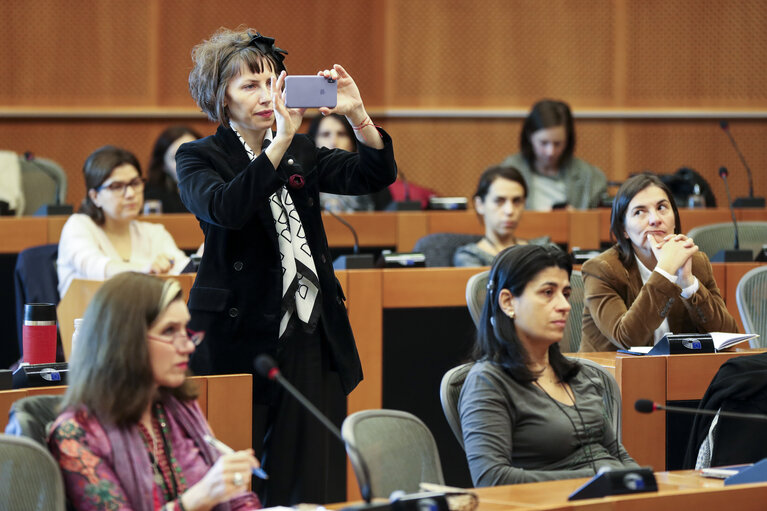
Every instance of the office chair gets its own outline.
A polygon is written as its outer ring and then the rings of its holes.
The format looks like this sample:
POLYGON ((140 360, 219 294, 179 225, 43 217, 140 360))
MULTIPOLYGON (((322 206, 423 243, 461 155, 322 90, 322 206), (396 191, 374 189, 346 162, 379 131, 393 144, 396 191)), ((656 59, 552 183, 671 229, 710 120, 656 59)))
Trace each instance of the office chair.
POLYGON ((27 438, 3 434, 0 434, 0 494, 1 498, 0 507, 11 510, 65 511, 65 495, 62 477, 58 464, 46 448, 27 438))
MULTIPOLYGON (((440 399, 446 419, 451 429, 462 448, 465 448, 464 444, 458 404, 463 384, 474 362, 468 362, 455 367, 447 371, 441 380, 440 389, 440 399)), ((584 365, 596 368, 601 385, 604 390, 602 397, 605 408, 606 417, 615 431, 618 441, 621 441, 621 424, 622 403, 619 385, 613 376, 603 367, 597 363, 587 359, 571 358, 584 365)))
MULTIPOLYGON (((694 420, 684 461, 683 468, 700 468, 757 462, 767 457, 767 443, 763 441, 765 428, 764 421, 736 419, 721 416, 697 415, 694 420)), ((723 364, 712 380, 699 405, 699 409, 730 412, 767 414, 767 353, 730 358, 723 364)))
MULTIPOLYGON (((692 238, 701 251, 711 258, 719 251, 725 249, 732 249, 734 244, 734 227, 732 223, 726 222, 695 227, 689 231, 688 236, 692 238)), ((755 253, 760 250, 767 241, 767 222, 738 222, 739 245, 741 249, 749 249, 755 253)))
POLYGON ((373 498, 388 498, 392 492, 399 490, 409 493, 419 491, 419 483, 424 482, 445 484, 436 443, 428 427, 418 418, 408 412, 392 410, 365 410, 351 414, 342 423, 342 435, 347 446, 347 451, 361 489, 367 485, 373 498))
POLYGON ((452 431, 460 445, 465 450, 460 420, 460 416, 458 412, 458 402, 462 388, 469 371, 475 362, 468 362, 452 368, 446 372, 441 381, 440 388, 440 399, 444 415, 452 431))
POLYGON ((481 239, 483 235, 456 233, 434 233, 425 236, 416 241, 413 252, 423 253, 425 257, 425 265, 428 267, 449 267, 453 266, 453 255, 458 248, 469 243, 475 243, 481 239))
MULTIPOLYGON (((574 353, 578 351, 580 345, 582 330, 582 320, 584 304, 584 287, 581 271, 574 270, 571 275, 571 293, 570 300, 571 310, 567 322, 563 338, 560 342, 560 348, 563 353, 574 353)), ((476 326, 478 327, 487 292, 487 284, 489 277, 489 269, 470 277, 467 282, 466 293, 466 299, 470 314, 476 326)))
POLYGON ((47 439, 48 429, 58 416, 62 395, 33 395, 15 401, 9 410, 9 419, 5 431, 8 434, 26 437, 47 448, 47 439))
POLYGON ((767 266, 763 266, 748 271, 740 280, 736 289, 736 299, 742 322, 746 333, 758 333, 760 337, 750 340, 751 348, 762 348, 767 347, 767 266))
POLYGON ((577 353, 581 342, 582 330, 582 324, 584 304, 584 285, 581 271, 577 270, 573 270, 570 277, 571 293, 569 301, 571 308, 566 325, 563 339, 560 343, 560 347, 563 353, 577 353))
POLYGON ((31 155, 20 155, 21 179, 25 202, 23 215, 34 215, 41 206, 51 204, 64 204, 66 200, 67 188, 68 183, 66 174, 59 164, 49 159, 35 157, 31 155))

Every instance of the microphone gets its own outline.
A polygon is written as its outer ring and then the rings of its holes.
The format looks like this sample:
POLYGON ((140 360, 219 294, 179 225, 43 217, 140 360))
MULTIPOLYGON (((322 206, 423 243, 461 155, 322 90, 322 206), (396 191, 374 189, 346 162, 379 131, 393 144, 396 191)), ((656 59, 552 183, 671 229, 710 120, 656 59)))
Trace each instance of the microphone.
POLYGON ((333 263, 334 270, 361 269, 369 269, 374 267, 374 259, 372 254, 359 254, 359 239, 356 231, 351 224, 329 208, 325 208, 325 211, 335 218, 351 231, 354 240, 353 251, 351 255, 346 254, 338 256, 333 263))
POLYGON ((692 409, 681 407, 669 406, 661 405, 650 400, 646 399, 638 399, 635 403, 635 410, 640 413, 648 414, 658 410, 679 413, 683 413, 695 415, 709 415, 714 416, 718 414, 721 417, 740 419, 767 421, 767 415, 750 413, 731 412, 721 411, 716 411, 701 409, 692 409))
POLYGON ((722 166, 719 170, 719 175, 724 182, 727 198, 727 202, 730 210, 734 228, 734 244, 733 249, 723 249, 717 252, 711 259, 712 262, 749 262, 753 261, 753 254, 751 250, 741 250, 739 246, 739 236, 737 222, 733 204, 731 197, 727 178, 728 176, 728 171, 726 167, 722 166))
POLYGON ((350 230, 353 236, 354 240, 353 250, 353 254, 359 254, 359 241, 357 233, 353 226, 330 208, 326 208, 325 211, 335 218, 350 230))
POLYGON ((719 124, 722 129, 728 137, 740 160, 747 172, 749 188, 749 196, 737 198, 734 202, 734 207, 743 208, 761 208, 765 207, 765 199, 762 197, 754 197, 754 193, 752 172, 746 161, 744 156, 730 131, 728 121, 722 120, 719 124))
MULTIPOLYGON (((318 420, 322 423, 324 427, 328 430, 348 448, 352 451, 359 462, 359 466, 366 480, 370 481, 369 472, 367 466, 354 445, 345 442, 339 429, 319 410, 297 389, 286 379, 282 375, 276 363, 272 357, 265 354, 260 354, 255 360, 254 365, 256 370, 259 375, 272 381, 276 381, 279 384, 318 420)), ((372 496, 370 487, 366 484, 364 485, 360 484, 362 497, 366 504, 370 504, 372 496)))

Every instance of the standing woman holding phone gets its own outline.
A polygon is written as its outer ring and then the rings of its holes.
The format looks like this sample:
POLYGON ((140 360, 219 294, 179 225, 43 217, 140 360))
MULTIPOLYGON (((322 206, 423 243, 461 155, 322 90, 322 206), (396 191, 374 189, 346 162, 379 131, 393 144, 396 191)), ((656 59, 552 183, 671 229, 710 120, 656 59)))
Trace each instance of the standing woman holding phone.
MULTIPOLYGON (((337 81, 337 103, 334 108, 320 107, 321 114, 343 114, 353 126, 358 145, 357 153, 316 147, 306 136, 296 134, 305 110, 287 108, 284 101, 285 51, 254 30, 242 29, 221 29, 193 49, 189 84, 192 97, 211 120, 220 124, 215 135, 182 145, 176 154, 181 200, 199 220, 205 235, 205 250, 189 300, 192 329, 207 331, 206 339, 193 360, 194 370, 215 373, 254 373, 253 361, 262 352, 275 357, 284 376, 339 425, 345 414, 345 397, 362 378, 362 369, 344 303, 344 295, 334 273, 322 220, 319 193, 368 194, 384 188, 394 181, 397 173, 390 136, 371 122, 353 78, 340 64, 318 74, 337 81)), ((290 505, 302 502, 323 503, 344 500, 344 454, 342 446, 292 398, 257 376, 254 380, 254 443, 270 478, 260 492, 265 506, 290 505)))

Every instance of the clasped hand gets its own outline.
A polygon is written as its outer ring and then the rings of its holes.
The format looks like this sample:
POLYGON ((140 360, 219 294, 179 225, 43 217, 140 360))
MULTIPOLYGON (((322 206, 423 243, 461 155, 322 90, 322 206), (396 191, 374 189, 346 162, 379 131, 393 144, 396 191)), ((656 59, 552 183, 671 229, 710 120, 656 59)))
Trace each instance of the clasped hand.
POLYGON ((677 284, 683 289, 690 286, 694 283, 694 277, 692 273, 692 257, 699 249, 692 239, 682 234, 669 234, 659 240, 651 234, 648 234, 648 242, 649 242, 657 262, 657 267, 673 275, 676 275, 678 279, 677 284))

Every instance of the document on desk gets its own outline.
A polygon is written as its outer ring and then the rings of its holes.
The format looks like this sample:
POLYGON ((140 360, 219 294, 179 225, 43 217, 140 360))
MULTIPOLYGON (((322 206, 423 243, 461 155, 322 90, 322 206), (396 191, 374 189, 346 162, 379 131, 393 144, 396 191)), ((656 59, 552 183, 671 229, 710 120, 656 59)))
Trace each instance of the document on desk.
POLYGON ((700 471, 701 475, 708 478, 725 479, 731 476, 739 473, 743 470, 754 465, 752 464, 745 464, 743 465, 736 465, 716 467, 704 468, 700 471))
MULTIPOLYGON (((708 334, 713 341, 714 347, 716 351, 721 351, 734 345, 760 337, 758 334, 747 334, 720 332, 712 332, 708 334)), ((625 350, 616 350, 620 353, 635 355, 646 355, 652 350, 653 346, 633 346, 625 350)))

